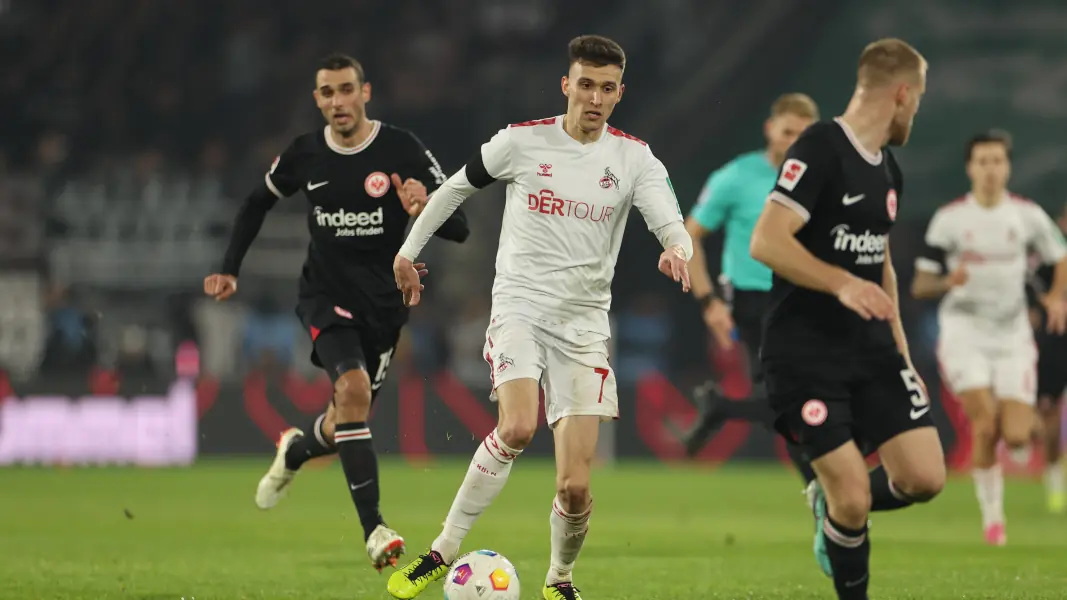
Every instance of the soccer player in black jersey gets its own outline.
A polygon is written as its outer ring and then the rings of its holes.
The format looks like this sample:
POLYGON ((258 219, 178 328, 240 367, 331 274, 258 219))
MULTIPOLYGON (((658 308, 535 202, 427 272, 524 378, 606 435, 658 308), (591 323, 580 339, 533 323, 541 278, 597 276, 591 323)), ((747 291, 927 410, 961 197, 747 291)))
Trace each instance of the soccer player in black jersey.
POLYGON ((843 116, 811 126, 790 149, 751 240, 751 255, 774 270, 769 311, 765 325, 761 355, 770 401, 777 414, 776 428, 791 443, 799 444, 811 460, 818 479, 809 487, 817 523, 816 555, 842 600, 867 599, 869 572, 868 513, 872 510, 889 510, 932 499, 944 486, 945 470, 942 446, 932 420, 925 387, 913 368, 899 315, 897 278, 890 258, 889 235, 904 189, 900 170, 888 147, 906 143, 925 88, 927 62, 913 47, 897 39, 883 39, 867 46, 859 59, 856 90, 843 116), (869 473, 861 449, 877 449, 883 466, 869 473))
MULTIPOLYGON (((386 378, 389 362, 409 313, 392 275, 392 261, 403 242, 409 219, 420 214, 428 193, 446 180, 435 158, 411 132, 366 118, 365 107, 372 93, 359 62, 345 55, 331 55, 322 62, 316 74, 315 100, 328 124, 324 129, 301 135, 275 160, 263 182, 248 196, 238 213, 221 272, 205 278, 204 292, 222 301, 236 292, 240 264, 274 202, 302 191, 308 201, 308 226, 312 237, 300 280, 297 314, 313 340, 312 363, 327 371, 334 384, 334 395, 326 413, 318 417, 308 430, 290 429, 282 434, 273 465, 257 486, 256 503, 262 509, 272 508, 284 495, 301 465, 311 458, 337 452, 364 531, 368 555, 376 569, 395 562, 405 549, 404 539, 385 525, 379 510, 379 487, 377 461, 367 423, 372 401, 386 378)), ((465 216, 457 211, 436 235, 462 243, 469 234, 465 216)))
MULTIPOLYGON (((1052 289, 1053 268, 1050 264, 1034 270, 1028 281, 1028 295, 1035 323, 1035 337, 1038 349, 1037 379, 1038 413, 1040 417, 1046 464, 1045 485, 1049 512, 1056 514, 1067 514, 1067 484, 1061 458, 1061 437, 1062 399, 1067 387, 1067 335, 1051 333, 1045 325, 1046 317, 1041 299, 1052 289)), ((1059 229, 1067 235, 1067 204, 1057 219, 1059 229)))

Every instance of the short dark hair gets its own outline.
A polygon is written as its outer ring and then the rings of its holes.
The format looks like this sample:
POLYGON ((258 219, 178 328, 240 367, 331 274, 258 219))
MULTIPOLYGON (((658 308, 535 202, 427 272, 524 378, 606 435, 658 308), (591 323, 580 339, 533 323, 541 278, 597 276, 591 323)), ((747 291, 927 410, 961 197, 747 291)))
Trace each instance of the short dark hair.
POLYGON ((578 62, 585 63, 596 67, 611 65, 617 66, 621 69, 625 70, 626 59, 624 50, 618 43, 606 37, 598 35, 582 35, 571 40, 568 45, 569 65, 578 62))
POLYGON ((1008 158, 1011 159, 1013 146, 1011 135, 1006 131, 999 129, 992 129, 973 136, 967 143, 965 147, 965 163, 969 163, 973 156, 974 147, 981 144, 996 143, 1003 144, 1008 158))
POLYGON ((351 56, 341 53, 332 53, 320 59, 318 66, 318 70, 326 70, 335 71, 350 68, 355 70, 359 83, 366 83, 364 70, 360 62, 351 56))

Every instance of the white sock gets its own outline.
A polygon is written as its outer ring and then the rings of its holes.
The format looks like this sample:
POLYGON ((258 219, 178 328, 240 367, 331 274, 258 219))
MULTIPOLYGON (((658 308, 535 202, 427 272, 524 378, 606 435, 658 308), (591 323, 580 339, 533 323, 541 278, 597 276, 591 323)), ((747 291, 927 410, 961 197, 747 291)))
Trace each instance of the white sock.
POLYGON ((975 482, 976 494, 982 515, 983 527, 987 527, 994 523, 1004 523, 1005 519, 1003 507, 1003 477, 1001 468, 999 464, 987 469, 975 468, 972 473, 975 482))
POLYGON ((459 489, 446 519, 442 532, 432 544, 431 549, 440 553, 446 564, 451 564, 457 556, 461 543, 477 519, 493 501, 504 487, 511 469, 512 463, 522 451, 510 448, 500 440, 495 428, 483 441, 476 451, 470 464, 464 480, 459 489))
POLYGON ((564 582, 571 582, 571 575, 574 564, 581 550, 588 530, 588 524, 592 508, 592 504, 583 512, 579 514, 569 514, 564 511, 557 496, 553 502, 552 511, 550 517, 551 541, 551 553, 550 566, 546 579, 546 586, 564 582))
POLYGON ((1022 446, 1013 448, 1009 446, 1009 455, 1011 459, 1016 465, 1024 467, 1030 463, 1032 453, 1030 443, 1022 446))
POLYGON ((1059 460, 1046 466, 1045 477, 1045 481, 1046 491, 1050 494, 1057 494, 1067 492, 1067 485, 1065 485, 1065 476, 1062 463, 1059 460))

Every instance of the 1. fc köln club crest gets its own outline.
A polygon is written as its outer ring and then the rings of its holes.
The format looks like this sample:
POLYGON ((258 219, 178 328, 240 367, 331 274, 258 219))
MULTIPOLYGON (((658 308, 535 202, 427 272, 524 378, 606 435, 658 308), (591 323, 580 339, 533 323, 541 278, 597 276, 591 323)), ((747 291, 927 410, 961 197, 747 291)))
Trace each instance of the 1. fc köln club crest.
POLYGON ((895 221, 897 215, 898 201, 897 194, 894 189, 891 188, 887 194, 886 201, 887 213, 891 221, 895 221))

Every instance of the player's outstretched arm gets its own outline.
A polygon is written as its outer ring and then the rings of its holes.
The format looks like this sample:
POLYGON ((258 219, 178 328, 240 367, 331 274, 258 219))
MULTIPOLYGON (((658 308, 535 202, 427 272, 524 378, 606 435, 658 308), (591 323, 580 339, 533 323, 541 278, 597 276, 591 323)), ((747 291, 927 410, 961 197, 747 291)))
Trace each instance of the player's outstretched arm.
POLYGON ((771 200, 765 207, 753 232, 750 248, 752 257, 765 264, 780 276, 799 286, 834 295, 847 307, 866 319, 888 320, 892 317, 894 309, 893 303, 881 287, 851 274, 842 268, 831 265, 817 258, 795 238, 795 234, 807 222, 802 214, 780 202, 771 200))
POLYGON ((693 254, 689 264, 691 291, 701 306, 702 315, 706 325, 716 338, 716 342, 720 347, 729 348, 732 344, 731 333, 734 328, 733 320, 726 302, 713 283, 707 267, 705 254, 703 250, 703 239, 709 232, 694 215, 690 215, 685 222, 686 229, 693 242, 693 254))
POLYGON ((961 264, 953 271, 949 272, 946 258, 949 250, 953 245, 953 222, 943 210, 939 210, 932 219, 925 234, 924 247, 915 263, 915 270, 910 289, 912 296, 917 299, 934 299, 939 298, 955 287, 965 285, 969 279, 965 265, 961 264))
POLYGON ((1048 294, 1042 299, 1047 315, 1047 328, 1051 333, 1061 334, 1067 331, 1067 245, 1060 229, 1040 206, 1030 203, 1024 204, 1028 223, 1031 229, 1030 238, 1031 244, 1037 251, 1045 264, 1055 264, 1052 284, 1048 294))
POLYGON ((683 292, 690 292, 690 278, 687 264, 693 255, 693 240, 683 223, 681 210, 667 171, 662 162, 658 160, 646 146, 643 166, 635 182, 633 194, 633 203, 639 210, 648 228, 657 238, 664 249, 659 258, 658 265, 660 272, 682 284, 683 292))
POLYGON ((465 242, 470 233, 468 222, 462 207, 458 207, 454 213, 448 217, 434 235, 442 239, 459 243, 465 242))
POLYGON ((204 293, 219 300, 225 300, 237 292, 237 279, 241 265, 246 254, 260 230, 267 214, 274 205, 278 198, 265 183, 257 187, 244 201, 235 218, 228 247, 225 253, 221 272, 207 276, 204 282, 204 293))

